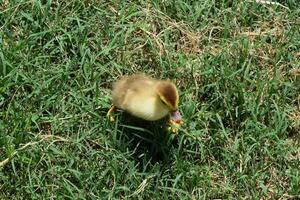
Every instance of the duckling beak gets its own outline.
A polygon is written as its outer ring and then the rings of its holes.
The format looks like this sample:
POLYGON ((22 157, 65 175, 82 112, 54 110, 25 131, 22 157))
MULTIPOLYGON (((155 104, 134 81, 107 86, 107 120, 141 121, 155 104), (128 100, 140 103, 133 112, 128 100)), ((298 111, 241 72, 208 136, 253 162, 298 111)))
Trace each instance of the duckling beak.
POLYGON ((177 109, 176 111, 171 112, 170 120, 171 120, 177 123, 181 123, 182 122, 182 118, 180 113, 177 109))

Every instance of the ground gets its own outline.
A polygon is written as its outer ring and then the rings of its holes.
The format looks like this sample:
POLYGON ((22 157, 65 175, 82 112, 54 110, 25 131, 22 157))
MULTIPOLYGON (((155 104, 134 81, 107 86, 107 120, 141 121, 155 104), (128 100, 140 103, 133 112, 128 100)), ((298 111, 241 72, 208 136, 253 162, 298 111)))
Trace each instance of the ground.
POLYGON ((228 0, 170 1, 127 1, 65 0, 61 1, 27 0, 13 1, 3 0, 0 5, 0 199, 210 199, 289 199, 299 197, 300 193, 300 53, 300 5, 297 0, 285 0, 271 4, 261 0, 235 1, 228 0), (124 113, 117 113, 115 122, 110 122, 105 115, 111 105, 110 87, 112 83, 122 75, 142 72, 159 79, 171 78, 180 90, 180 109, 184 119, 184 123, 177 134, 169 133, 163 126, 164 122, 148 123, 132 119, 124 113))

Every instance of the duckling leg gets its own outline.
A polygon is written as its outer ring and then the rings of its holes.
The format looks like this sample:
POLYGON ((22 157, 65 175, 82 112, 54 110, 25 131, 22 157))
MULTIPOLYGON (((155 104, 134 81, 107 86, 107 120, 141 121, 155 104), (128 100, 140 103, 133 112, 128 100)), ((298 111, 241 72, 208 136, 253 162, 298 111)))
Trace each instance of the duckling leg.
POLYGON ((113 121, 114 123, 115 119, 112 115, 112 113, 116 111, 117 109, 117 107, 113 105, 112 106, 107 113, 107 116, 112 123, 113 121))

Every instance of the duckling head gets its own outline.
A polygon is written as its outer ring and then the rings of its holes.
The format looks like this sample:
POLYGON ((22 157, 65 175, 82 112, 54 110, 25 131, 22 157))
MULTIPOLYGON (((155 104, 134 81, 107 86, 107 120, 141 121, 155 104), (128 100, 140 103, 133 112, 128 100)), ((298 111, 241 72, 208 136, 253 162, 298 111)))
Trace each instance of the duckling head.
POLYGON ((160 100, 166 107, 170 112, 175 111, 178 109, 178 105, 179 99, 178 91, 176 87, 172 82, 168 81, 159 81, 157 86, 157 90, 158 96, 160 100))
POLYGON ((178 91, 175 85, 170 81, 159 81, 157 85, 157 90, 158 96, 161 102, 170 112, 171 116, 171 120, 175 121, 176 122, 180 122, 181 120, 181 116, 179 111, 178 110, 179 96, 178 91))

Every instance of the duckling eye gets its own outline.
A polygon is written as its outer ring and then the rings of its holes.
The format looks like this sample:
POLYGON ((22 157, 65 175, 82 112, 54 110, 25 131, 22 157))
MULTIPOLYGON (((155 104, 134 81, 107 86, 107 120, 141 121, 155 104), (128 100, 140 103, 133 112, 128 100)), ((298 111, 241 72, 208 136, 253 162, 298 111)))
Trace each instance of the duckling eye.
POLYGON ((161 102, 165 105, 168 105, 162 100, 161 102))

